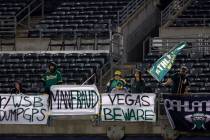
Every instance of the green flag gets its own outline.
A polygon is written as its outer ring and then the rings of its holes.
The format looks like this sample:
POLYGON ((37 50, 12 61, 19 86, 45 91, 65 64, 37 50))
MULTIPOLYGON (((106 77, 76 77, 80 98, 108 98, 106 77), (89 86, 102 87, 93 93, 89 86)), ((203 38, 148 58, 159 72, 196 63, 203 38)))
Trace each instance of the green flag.
POLYGON ((160 82, 168 72, 171 68, 175 60, 176 56, 180 53, 183 48, 187 46, 187 43, 186 42, 182 42, 178 44, 168 52, 164 54, 161 58, 158 59, 148 71, 156 80, 160 82))

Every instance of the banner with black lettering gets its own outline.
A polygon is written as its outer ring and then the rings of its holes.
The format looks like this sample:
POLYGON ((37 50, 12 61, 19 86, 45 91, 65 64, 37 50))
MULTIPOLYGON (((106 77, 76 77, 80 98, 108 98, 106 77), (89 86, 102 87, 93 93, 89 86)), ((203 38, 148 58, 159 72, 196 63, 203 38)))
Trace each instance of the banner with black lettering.
POLYGON ((48 116, 48 95, 38 95, 34 96, 32 95, 28 96, 23 94, 11 95, 13 94, 0 94, 0 124, 47 124, 48 116))
POLYGON ((156 121, 155 104, 156 95, 151 93, 146 94, 136 94, 130 93, 132 94, 126 93, 105 93, 101 95, 102 101, 101 113, 101 117, 102 121, 119 121, 132 122, 145 121, 150 122, 154 122, 156 121))
POLYGON ((52 103, 52 106, 51 115, 91 115, 98 114, 99 112, 100 96, 98 91, 95 85, 86 85, 82 86, 78 85, 56 85, 51 87, 51 90, 53 94, 51 99, 52 103))
POLYGON ((210 130, 210 95, 190 95, 186 96, 174 95, 163 95, 164 101, 164 105, 166 113, 172 128, 176 130, 185 131, 197 131, 210 130))

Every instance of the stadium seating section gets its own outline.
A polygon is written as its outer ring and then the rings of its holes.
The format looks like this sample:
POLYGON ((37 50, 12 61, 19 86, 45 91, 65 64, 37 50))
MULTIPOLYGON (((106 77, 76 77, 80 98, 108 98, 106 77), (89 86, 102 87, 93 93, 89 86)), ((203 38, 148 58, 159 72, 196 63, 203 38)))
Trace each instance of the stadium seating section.
POLYGON ((27 0, 0 0, 0 35, 3 36, 3 34, 8 33, 14 32, 15 31, 14 27, 15 29, 15 18, 14 18, 18 13, 19 12, 27 5, 29 1, 27 0))
POLYGON ((3 16, 15 16, 23 7, 27 5, 27 0, 0 0, 0 15, 3 16))
POLYGON ((45 73, 48 68, 49 61, 53 61, 58 64, 58 68, 61 72, 63 77, 64 84, 82 84, 88 78, 93 74, 98 72, 104 65, 109 62, 108 53, 68 53, 63 53, 13 53, 15 54, 9 53, 0 53, 0 67, 1 71, 0 78, 0 93, 9 93, 13 85, 14 81, 19 80, 23 82, 23 85, 26 89, 28 93, 38 93, 42 91, 42 87, 41 76, 45 73))
POLYGON ((53 35, 66 34, 70 35, 75 36, 75 33, 78 36, 96 36, 94 35, 105 37, 109 36, 109 30, 111 27, 111 25, 116 25, 117 23, 117 17, 118 13, 122 8, 128 4, 129 0, 104 0, 100 1, 96 0, 73 0, 71 1, 63 1, 51 14, 46 16, 45 19, 41 20, 39 24, 36 26, 34 30, 30 32, 30 36, 33 37, 37 37, 41 35, 43 37, 50 37, 53 35))
POLYGON ((19 14, 20 10, 21 11, 27 6, 30 1, 28 0, 0 0, 0 50, 3 50, 4 47, 12 46, 14 51, 15 49, 15 45, 16 27, 16 22, 17 22, 27 13, 19 14))
POLYGON ((170 26, 181 27, 186 27, 203 26, 210 26, 210 16, 209 18, 210 12, 210 1, 208 0, 192 0, 191 4, 180 14, 170 26))

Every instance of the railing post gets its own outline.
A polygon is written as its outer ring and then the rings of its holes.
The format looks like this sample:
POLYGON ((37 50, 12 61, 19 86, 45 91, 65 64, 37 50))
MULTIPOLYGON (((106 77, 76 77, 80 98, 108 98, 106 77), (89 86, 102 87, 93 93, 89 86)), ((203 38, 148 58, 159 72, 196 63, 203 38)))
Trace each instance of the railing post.
POLYGON ((44 18, 45 11, 44 10, 45 4, 44 0, 42 0, 42 18, 44 18))
POLYGON ((160 15, 161 20, 160 18, 161 22, 161 27, 163 24, 163 16, 162 18, 163 14, 163 11, 161 11, 161 17, 160 15))
POLYGON ((98 50, 98 44, 97 33, 95 33, 94 46, 94 50, 98 50))
POLYGON ((15 36, 17 32, 16 28, 18 27, 16 27, 17 25, 17 18, 18 17, 14 16, 14 24, 15 36))
POLYGON ((151 53, 151 47, 153 47, 152 40, 152 38, 150 38, 149 41, 149 53, 151 53))
POLYGON ((120 12, 118 10, 117 15, 117 25, 119 28, 120 22, 120 12))
POLYGON ((204 28, 206 25, 206 18, 204 16, 203 20, 204 28))
POLYGON ((42 32, 43 31, 39 30, 40 35, 40 39, 42 39, 42 32))
POLYGON ((109 50, 111 54, 113 52, 112 48, 113 50, 112 43, 112 35, 111 24, 111 20, 109 20, 109 36, 110 42, 110 46, 109 50))
POLYGON ((102 77, 103 73, 102 72, 102 68, 100 71, 99 83, 100 89, 103 85, 102 84, 102 77))
POLYGON ((78 37, 77 40, 78 41, 77 44, 77 50, 79 50, 81 46, 81 37, 78 37))
POLYGON ((29 5, 28 10, 28 29, 30 29, 30 25, 31 17, 30 18, 31 14, 31 7, 29 5))

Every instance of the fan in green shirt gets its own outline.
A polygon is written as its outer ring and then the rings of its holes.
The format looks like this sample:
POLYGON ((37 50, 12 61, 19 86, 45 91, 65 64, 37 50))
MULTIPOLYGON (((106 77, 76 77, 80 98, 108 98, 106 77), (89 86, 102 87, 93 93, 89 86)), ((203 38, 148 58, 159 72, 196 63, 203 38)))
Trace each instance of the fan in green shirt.
POLYGON ((117 89, 118 90, 126 90, 127 92, 128 88, 127 90, 127 85, 126 81, 122 78, 122 72, 118 70, 116 70, 114 74, 114 78, 113 78, 107 83, 107 87, 106 91, 107 93, 111 93, 112 91, 117 89))
POLYGON ((50 91, 50 87, 53 85, 57 85, 62 83, 62 78, 61 73, 57 70, 57 66, 56 63, 52 62, 49 64, 49 70, 43 75, 42 79, 44 83, 45 92, 49 93, 50 91))

